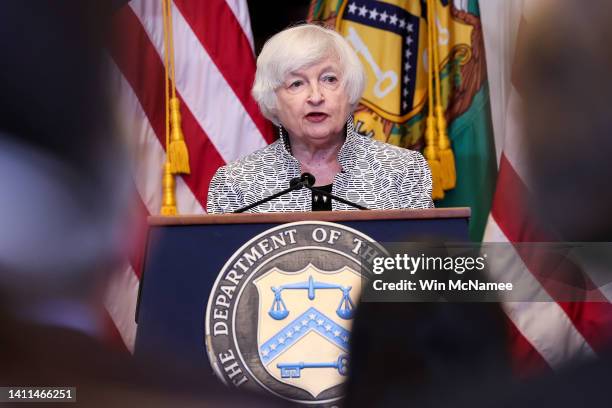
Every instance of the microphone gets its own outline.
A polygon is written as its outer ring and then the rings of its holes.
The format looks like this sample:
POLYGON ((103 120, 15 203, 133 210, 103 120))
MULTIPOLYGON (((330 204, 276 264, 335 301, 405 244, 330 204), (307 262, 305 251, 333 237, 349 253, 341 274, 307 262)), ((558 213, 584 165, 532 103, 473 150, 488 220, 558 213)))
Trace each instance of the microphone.
POLYGON ((290 186, 300 185, 299 188, 304 187, 311 188, 314 184, 316 179, 315 178, 311 173, 306 172, 301 175, 290 180, 290 186))
POLYGON ((308 188, 313 187, 316 179, 315 178, 311 173, 305 172, 300 177, 301 181, 302 181, 304 186, 308 188))

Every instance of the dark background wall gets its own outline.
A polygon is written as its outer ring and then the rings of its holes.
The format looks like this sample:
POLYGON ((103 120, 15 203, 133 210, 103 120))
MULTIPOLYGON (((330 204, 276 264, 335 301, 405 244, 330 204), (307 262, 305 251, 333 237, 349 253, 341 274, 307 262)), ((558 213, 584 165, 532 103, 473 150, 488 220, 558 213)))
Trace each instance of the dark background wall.
POLYGON ((249 8, 256 53, 258 55, 266 40, 279 31, 292 25, 305 22, 307 17, 310 0, 247 0, 249 8))

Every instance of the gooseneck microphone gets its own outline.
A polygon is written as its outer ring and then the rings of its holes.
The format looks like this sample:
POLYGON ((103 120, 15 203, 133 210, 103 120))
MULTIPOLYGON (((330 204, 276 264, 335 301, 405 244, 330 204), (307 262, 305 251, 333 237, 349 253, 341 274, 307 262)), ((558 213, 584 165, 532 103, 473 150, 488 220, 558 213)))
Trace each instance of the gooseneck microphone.
POLYGON ((301 175, 290 180, 289 184, 289 188, 283 190, 270 196, 263 198, 263 199, 234 211, 232 213, 241 213, 279 197, 292 191, 305 187, 312 191, 328 197, 361 210, 370 210, 367 208, 324 191, 313 187, 316 180, 313 174, 306 172, 301 175))

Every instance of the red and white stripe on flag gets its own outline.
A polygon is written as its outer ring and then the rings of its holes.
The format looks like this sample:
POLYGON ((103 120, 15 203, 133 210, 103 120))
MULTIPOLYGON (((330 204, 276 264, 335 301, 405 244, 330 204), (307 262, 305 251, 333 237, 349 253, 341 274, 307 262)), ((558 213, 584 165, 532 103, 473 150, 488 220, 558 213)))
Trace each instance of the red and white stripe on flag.
MULTIPOLYGON (((506 26, 512 19, 513 9, 504 1, 499 3, 500 9, 492 11, 490 2, 483 12, 498 13, 505 24, 500 25, 509 33, 515 33, 513 38, 507 38, 502 45, 514 44, 514 50, 510 54, 512 61, 492 61, 499 68, 489 72, 489 81, 500 81, 503 97, 498 107, 496 132, 501 133, 503 138, 496 137, 496 143, 504 143, 499 162, 498 180, 492 207, 483 241, 516 243, 525 242, 548 242, 557 240, 554 234, 539 222, 527 206, 531 193, 526 170, 522 123, 520 115, 521 100, 520 83, 512 70, 505 72, 504 67, 515 67, 522 57, 516 53, 526 39, 523 35, 531 13, 527 6, 537 7, 532 3, 517 1, 509 2, 519 6, 518 27, 506 26)), ((512 337, 512 350, 519 373, 525 374, 544 369, 555 369, 570 359, 596 355, 612 338, 612 305, 608 303, 555 302, 551 297, 548 302, 505 302, 504 307, 510 322, 512 337)), ((542 267, 537 260, 517 256, 498 269, 505 276, 518 276, 529 281, 534 293, 540 299, 548 293, 545 286, 538 279, 542 267)), ((490 39, 492 48, 500 35, 498 25, 490 39)), ((485 25, 485 43, 487 40, 487 30, 485 25)), ((497 54, 497 58, 504 58, 503 54, 497 54)))
MULTIPOLYGON (((190 157, 191 175, 176 176, 177 209, 180 214, 201 214, 205 213, 208 185, 217 168, 268 144, 273 140, 271 125, 264 119, 250 94, 255 72, 255 60, 249 14, 246 0, 210 0, 204 1, 172 0, 172 23, 174 40, 177 94, 181 103, 182 126, 190 157)), ((113 22, 116 39, 109 48, 117 98, 117 108, 125 138, 131 146, 134 183, 141 199, 143 215, 159 213, 162 199, 161 182, 162 169, 165 159, 165 113, 163 21, 161 0, 132 0, 116 12, 113 22)), ((107 310, 128 349, 133 350, 136 332, 135 313, 141 260, 135 258, 113 279, 106 301, 107 310)))

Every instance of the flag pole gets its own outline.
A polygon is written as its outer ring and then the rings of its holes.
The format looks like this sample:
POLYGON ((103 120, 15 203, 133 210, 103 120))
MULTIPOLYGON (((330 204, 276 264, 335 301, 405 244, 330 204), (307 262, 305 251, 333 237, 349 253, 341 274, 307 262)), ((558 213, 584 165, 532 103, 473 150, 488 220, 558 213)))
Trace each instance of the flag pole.
POLYGON ((172 0, 162 0, 162 6, 164 37, 165 87, 165 100, 166 138, 165 142, 166 150, 166 160, 163 168, 162 185, 162 200, 161 215, 177 215, 175 184, 175 174, 190 174, 188 150, 181 127, 180 101, 176 94, 175 63, 172 22, 172 0))
POLYGON ((431 18, 432 45, 433 55, 433 68, 435 84, 435 95, 436 99, 435 108, 438 136, 438 158, 440 163, 442 186, 443 190, 449 190, 455 188, 456 184, 456 178, 455 159, 447 132, 447 124, 445 119, 441 89, 439 48, 438 36, 436 28, 436 14, 437 0, 429 0, 431 4, 431 10, 430 14, 431 18))
POLYGON ((168 7, 167 0, 161 0, 162 4, 163 25, 164 37, 164 64, 165 74, 164 78, 165 86, 165 145, 167 154, 163 168, 162 183, 162 205, 160 211, 161 215, 170 216, 177 214, 174 173, 171 163, 171 157, 169 153, 170 148, 170 109, 169 72, 169 37, 168 14, 168 7))
POLYGON ((428 49, 427 57, 428 79, 428 115, 426 121, 426 130, 425 134, 426 146, 424 150, 424 154, 430 168, 432 175, 432 199, 440 199, 444 198, 444 191, 440 163, 438 159, 436 139, 437 137, 435 123, 434 110, 433 69, 434 69, 433 50, 434 46, 433 41, 432 0, 427 0, 426 6, 427 10, 428 49))

